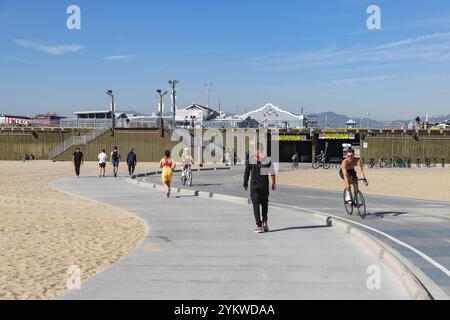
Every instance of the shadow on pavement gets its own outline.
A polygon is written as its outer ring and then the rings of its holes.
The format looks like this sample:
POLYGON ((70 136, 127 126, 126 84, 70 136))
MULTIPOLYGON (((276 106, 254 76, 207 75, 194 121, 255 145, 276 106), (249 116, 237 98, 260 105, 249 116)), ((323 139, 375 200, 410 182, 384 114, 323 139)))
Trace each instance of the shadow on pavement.
POLYGON ((380 218, 384 218, 386 215, 395 217, 403 215, 409 214, 409 212, 401 211, 387 211, 383 212, 377 212, 369 213, 366 215, 366 219, 373 219, 380 218))
POLYGON ((270 233, 280 232, 287 231, 301 230, 312 229, 326 228, 330 228, 332 226, 330 225, 319 225, 315 226, 308 226, 290 227, 281 229, 271 230, 270 233))

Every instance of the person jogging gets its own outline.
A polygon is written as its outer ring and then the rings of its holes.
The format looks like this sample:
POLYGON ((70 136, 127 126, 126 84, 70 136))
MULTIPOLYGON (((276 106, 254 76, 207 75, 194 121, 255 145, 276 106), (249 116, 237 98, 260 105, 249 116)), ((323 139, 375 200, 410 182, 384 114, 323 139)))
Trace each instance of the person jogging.
POLYGON ((127 161, 129 176, 131 176, 134 174, 137 163, 137 157, 135 151, 134 153, 134 148, 131 148, 131 149, 127 156, 127 161))
POLYGON ((81 165, 84 165, 84 156, 82 152, 81 153, 80 148, 76 148, 76 150, 74 154, 73 155, 73 160, 75 169, 76 177, 79 178, 81 165))
POLYGON ((107 155, 105 149, 103 149, 101 153, 100 152, 98 156, 99 168, 99 177, 105 177, 106 175, 106 164, 108 156, 107 155))
POLYGON ((274 167, 270 159, 263 151, 263 146, 259 144, 256 154, 249 158, 249 159, 246 163, 243 188, 248 192, 248 182, 251 176, 250 185, 250 192, 256 224, 255 232, 260 233, 269 232, 268 221, 269 186, 269 175, 271 176, 272 184, 272 190, 276 191, 276 180, 274 167), (261 212, 262 214, 262 220, 261 217, 261 212))
POLYGON ((112 152, 111 153, 111 157, 113 168, 113 174, 116 179, 118 171, 121 156, 120 155, 119 151, 117 146, 114 146, 114 148, 112 152))
POLYGON ((166 152, 165 150, 165 157, 161 159, 160 164, 160 168, 162 168, 162 179, 163 185, 167 188, 167 192, 166 195, 168 199, 170 197, 171 189, 171 182, 173 175, 173 170, 175 169, 176 165, 172 158, 171 157, 171 152, 167 150, 166 152))

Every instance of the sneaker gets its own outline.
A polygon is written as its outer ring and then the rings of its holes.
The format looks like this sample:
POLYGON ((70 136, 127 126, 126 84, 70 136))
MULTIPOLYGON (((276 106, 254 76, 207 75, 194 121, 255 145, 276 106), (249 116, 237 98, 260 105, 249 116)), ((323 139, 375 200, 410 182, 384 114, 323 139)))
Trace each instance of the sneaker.
POLYGON ((265 232, 269 232, 270 231, 268 225, 267 221, 264 221, 262 226, 264 231, 265 232))
POLYGON ((258 233, 264 233, 264 231, 263 227, 256 227, 255 231, 253 232, 258 233))
POLYGON ((345 199, 347 203, 352 203, 352 198, 350 192, 346 192, 346 196, 345 199))

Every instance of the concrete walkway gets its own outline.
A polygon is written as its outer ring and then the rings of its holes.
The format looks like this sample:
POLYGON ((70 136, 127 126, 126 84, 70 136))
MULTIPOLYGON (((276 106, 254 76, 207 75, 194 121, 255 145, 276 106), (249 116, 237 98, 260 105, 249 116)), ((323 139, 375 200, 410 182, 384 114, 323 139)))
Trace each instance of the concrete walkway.
POLYGON ((271 208, 269 220, 272 232, 260 235, 253 233, 254 221, 250 206, 195 197, 183 196, 166 199, 162 192, 151 190, 127 183, 124 178, 111 178, 101 179, 94 177, 53 182, 52 186, 62 191, 115 206, 125 208, 146 220, 149 226, 149 234, 136 251, 83 284, 81 290, 71 291, 61 298, 66 299, 249 299, 410 299, 395 274, 352 237, 339 231, 321 224, 309 216, 293 211, 271 208), (371 290, 367 289, 367 268, 376 264, 381 270, 381 290, 371 290))

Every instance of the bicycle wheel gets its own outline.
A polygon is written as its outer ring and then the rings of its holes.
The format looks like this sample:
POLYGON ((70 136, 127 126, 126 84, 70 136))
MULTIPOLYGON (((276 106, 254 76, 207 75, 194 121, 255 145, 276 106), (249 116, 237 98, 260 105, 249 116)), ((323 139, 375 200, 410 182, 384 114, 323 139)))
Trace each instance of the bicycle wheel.
POLYGON ((346 192, 344 189, 343 197, 345 208, 347 212, 349 215, 353 215, 353 200, 352 203, 348 203, 346 200, 346 192))
POLYGON ((188 186, 191 187, 192 185, 192 172, 190 171, 188 175, 188 186))
POLYGON ((186 173, 185 171, 183 176, 182 174, 181 181, 183 186, 186 185, 186 179, 187 181, 186 177, 186 173))
POLYGON ((318 169, 320 165, 319 166, 319 162, 316 162, 312 163, 312 168, 314 169, 318 169))
POLYGON ((325 169, 329 169, 330 167, 330 163, 323 163, 323 168, 325 169))
POLYGON ((365 219, 366 215, 366 206, 364 197, 362 193, 363 192, 358 191, 358 192, 355 196, 356 199, 355 200, 356 205, 359 215, 362 219, 365 219))

